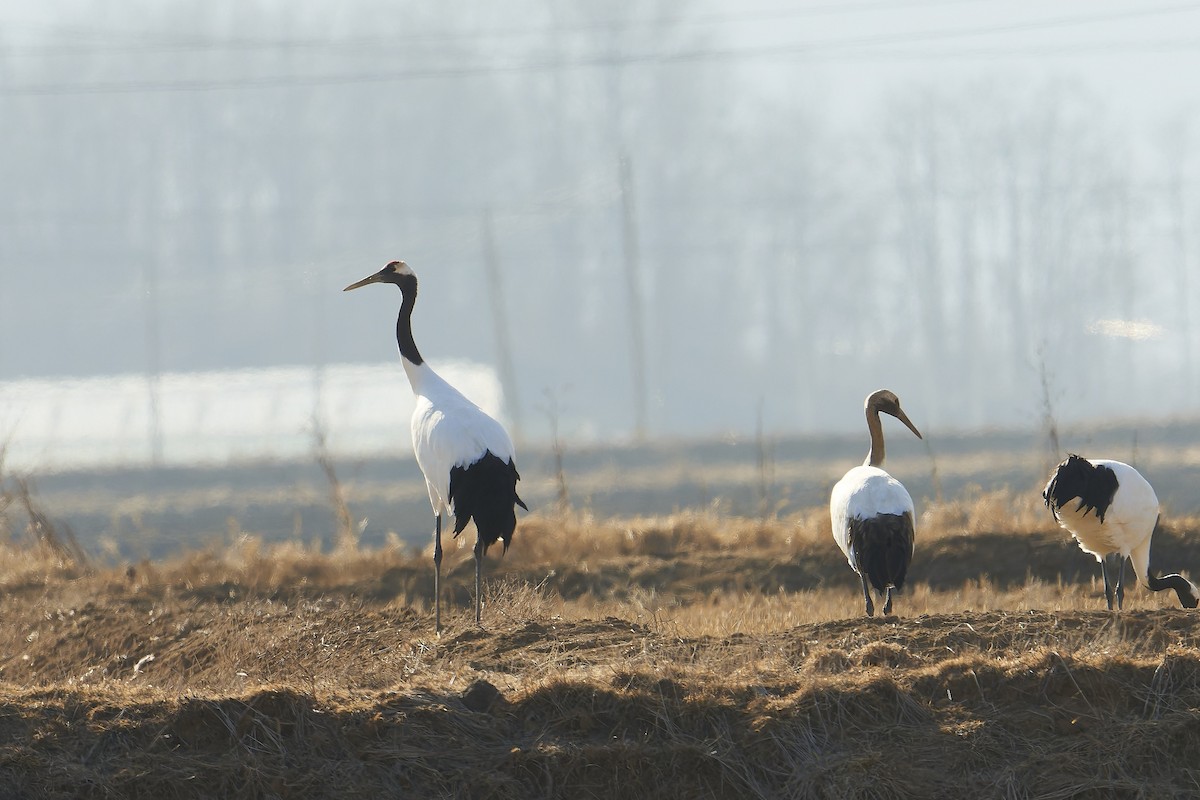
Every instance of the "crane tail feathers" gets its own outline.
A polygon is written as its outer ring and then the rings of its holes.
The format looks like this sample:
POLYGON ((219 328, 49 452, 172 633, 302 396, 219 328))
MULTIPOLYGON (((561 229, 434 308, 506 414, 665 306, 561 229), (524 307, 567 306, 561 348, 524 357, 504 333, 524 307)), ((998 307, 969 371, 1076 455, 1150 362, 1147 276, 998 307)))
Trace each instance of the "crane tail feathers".
POLYGON ((849 520, 850 533, 849 537, 858 570, 881 595, 890 587, 897 590, 902 589, 913 554, 915 533, 912 517, 907 511, 901 514, 880 514, 866 518, 849 520))
POLYGON ((466 467, 454 466, 450 472, 449 498, 453 506, 455 517, 454 535, 461 533, 470 521, 474 520, 484 552, 497 541, 503 541, 504 552, 508 550, 516 525, 515 503, 528 510, 517 494, 516 485, 519 477, 513 460, 503 461, 489 450, 479 459, 466 467))

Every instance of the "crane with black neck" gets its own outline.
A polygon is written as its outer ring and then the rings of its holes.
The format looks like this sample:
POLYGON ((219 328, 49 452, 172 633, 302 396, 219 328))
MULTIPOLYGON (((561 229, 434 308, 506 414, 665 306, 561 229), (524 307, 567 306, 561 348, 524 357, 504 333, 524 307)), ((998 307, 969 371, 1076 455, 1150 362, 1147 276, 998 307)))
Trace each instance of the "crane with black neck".
POLYGON ((473 519, 478 533, 474 547, 475 569, 475 623, 481 625, 482 559, 490 546, 501 540, 506 553, 516 528, 515 505, 528 510, 515 489, 520 477, 515 464, 514 446, 504 427, 436 373, 422 358, 412 334, 412 315, 418 292, 417 277, 404 261, 392 261, 378 272, 348 286, 342 291, 348 291, 376 283, 389 283, 398 287, 403 298, 395 330, 402 365, 417 401, 411 421, 412 448, 424 478, 435 517, 434 545, 435 583, 435 631, 441 632, 441 566, 443 553, 441 535, 443 517, 452 510, 455 518, 454 537, 458 536, 473 519))
POLYGON ((1153 487, 1134 467, 1119 461, 1108 459, 1087 459, 1071 453, 1053 472, 1041 495, 1059 525, 1071 533, 1082 550, 1096 558, 1100 564, 1108 610, 1112 612, 1115 598, 1117 611, 1123 607, 1125 566, 1127 561, 1131 562, 1137 579, 1152 591, 1174 590, 1181 606, 1195 609, 1200 602, 1200 589, 1180 574, 1155 575, 1149 568, 1151 540, 1159 519, 1159 502, 1153 487), (1116 566, 1116 579, 1114 584, 1109 573, 1109 566, 1116 566))

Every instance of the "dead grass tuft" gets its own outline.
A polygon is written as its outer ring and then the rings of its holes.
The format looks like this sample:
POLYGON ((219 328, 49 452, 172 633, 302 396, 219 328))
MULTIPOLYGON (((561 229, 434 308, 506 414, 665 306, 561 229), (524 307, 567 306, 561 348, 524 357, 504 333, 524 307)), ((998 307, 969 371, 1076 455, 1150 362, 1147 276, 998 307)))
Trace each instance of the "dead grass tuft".
POLYGON ((950 536, 1001 531, 1009 535, 1026 535, 1054 527, 1046 508, 1035 492, 1026 492, 1018 495, 1006 490, 985 491, 981 487, 973 486, 966 489, 960 497, 940 502, 927 503, 922 511, 918 535, 922 541, 936 540, 950 536))
MULTIPOLYGON (((114 564, 77 560, 69 540, 34 536, 34 508, 14 492, 7 504, 0 583, 6 594, 0 647, 0 784, 16 797, 274 797, 415 796, 483 798, 661 796, 734 797, 1188 796, 1200 747, 1200 627, 1172 598, 1133 587, 1122 614, 1106 613, 1094 566, 1034 503, 978 492, 924 509, 911 583, 896 601, 897 616, 864 618, 858 581, 828 537, 828 511, 816 507, 780 520, 730 518, 710 509, 653 518, 598 520, 577 513, 523 518, 511 553, 487 560, 483 629, 472 624, 470 532, 444 563, 447 628, 439 638, 432 633, 430 557, 393 546, 376 551, 266 542, 238 531, 224 544, 161 562, 114 564)), ((1200 564, 1196 520, 1171 518, 1161 528, 1154 553, 1166 563, 1200 564)))

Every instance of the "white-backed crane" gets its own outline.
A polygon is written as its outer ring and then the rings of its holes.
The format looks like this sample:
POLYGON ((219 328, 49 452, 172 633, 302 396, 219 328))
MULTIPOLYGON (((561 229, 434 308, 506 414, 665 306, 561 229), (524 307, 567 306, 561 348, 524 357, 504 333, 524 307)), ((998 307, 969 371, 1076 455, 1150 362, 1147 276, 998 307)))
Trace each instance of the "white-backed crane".
POLYGON ((528 509, 515 490, 519 475, 515 465, 513 444, 505 428, 443 379, 424 361, 413 339, 411 320, 418 289, 417 277, 403 261, 393 261, 376 273, 346 287, 344 292, 374 283, 388 283, 398 286, 403 297, 395 331, 403 366, 417 402, 410 422, 414 453, 425 480, 435 516, 434 550, 435 576, 435 630, 441 632, 440 570, 442 558, 441 528, 443 516, 452 509, 455 516, 455 538, 473 518, 478 533, 474 549, 475 567, 475 622, 481 624, 482 559, 490 545, 502 540, 505 553, 510 545, 516 524, 515 505, 528 509))
POLYGON ((920 439, 921 434, 903 411, 895 394, 888 390, 878 390, 867 397, 865 404, 866 417, 871 443, 865 463, 848 471, 831 491, 830 508, 833 537, 850 565, 860 577, 867 615, 873 617, 874 607, 868 582, 885 601, 883 613, 891 613, 893 591, 902 589, 914 550, 915 534, 913 501, 904 486, 883 469, 885 450, 880 413, 886 413, 900 420, 920 439))
POLYGON ((1200 593, 1195 585, 1179 574, 1156 576, 1149 570, 1151 539, 1159 517, 1159 502, 1151 485, 1133 466, 1114 460, 1088 459, 1072 454, 1056 467, 1042 495, 1059 525, 1071 533, 1083 551, 1092 555, 1100 562, 1108 610, 1112 610, 1115 596, 1117 610, 1122 609, 1124 592, 1123 581, 1126 559, 1132 562, 1137 579, 1153 591, 1174 589, 1182 607, 1197 608, 1200 593), (1118 560, 1115 588, 1110 579, 1108 561, 1118 560))

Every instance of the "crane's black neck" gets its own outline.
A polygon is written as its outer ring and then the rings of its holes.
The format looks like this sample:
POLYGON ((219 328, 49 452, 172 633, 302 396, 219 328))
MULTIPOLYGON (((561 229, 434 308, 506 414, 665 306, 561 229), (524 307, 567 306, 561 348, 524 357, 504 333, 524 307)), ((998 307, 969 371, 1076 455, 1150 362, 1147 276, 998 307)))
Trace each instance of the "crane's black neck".
POLYGON ((402 292, 402 304, 397 321, 396 332, 398 345, 401 356, 415 365, 421 365, 423 361, 412 334, 411 318, 417 295, 417 283, 415 277, 398 282, 402 292))
POLYGON ((1184 608, 1196 608, 1200 600, 1196 595, 1190 582, 1181 575, 1177 574, 1170 574, 1162 576, 1156 576, 1148 571, 1147 578, 1147 588, 1153 591, 1161 591, 1165 589, 1174 589, 1181 604, 1184 608))

